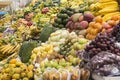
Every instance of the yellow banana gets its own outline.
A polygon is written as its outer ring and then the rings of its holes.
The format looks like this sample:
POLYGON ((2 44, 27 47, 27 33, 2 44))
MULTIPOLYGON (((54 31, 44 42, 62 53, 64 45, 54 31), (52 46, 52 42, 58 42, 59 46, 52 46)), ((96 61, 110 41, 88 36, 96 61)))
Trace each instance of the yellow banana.
POLYGON ((100 3, 103 3, 113 1, 117 1, 115 0, 99 0, 100 3))
POLYGON ((6 52, 9 54, 11 54, 12 50, 17 46, 11 45, 11 48, 6 52))
POLYGON ((107 14, 103 17, 103 21, 108 21, 106 20, 112 19, 110 18, 114 15, 120 15, 120 12, 114 12, 112 13, 107 14))
POLYGON ((5 47, 2 47, 0 51, 2 52, 5 51, 9 46, 10 48, 10 44, 6 45, 3 46, 5 47))
POLYGON ((107 8, 103 8, 102 10, 98 11, 99 14, 104 15, 108 13, 110 13, 114 12, 119 11, 119 7, 109 7, 107 8))
POLYGON ((118 2, 116 1, 110 1, 112 2, 101 3, 97 2, 95 5, 100 9, 102 9, 106 7, 114 7, 112 6, 117 7, 118 7, 118 2))
POLYGON ((13 49, 11 53, 13 53, 19 50, 20 46, 18 43, 17 46, 13 49))
POLYGON ((7 48, 1 53, 4 54, 8 51, 8 50, 12 48, 12 46, 10 45, 5 47, 7 48))

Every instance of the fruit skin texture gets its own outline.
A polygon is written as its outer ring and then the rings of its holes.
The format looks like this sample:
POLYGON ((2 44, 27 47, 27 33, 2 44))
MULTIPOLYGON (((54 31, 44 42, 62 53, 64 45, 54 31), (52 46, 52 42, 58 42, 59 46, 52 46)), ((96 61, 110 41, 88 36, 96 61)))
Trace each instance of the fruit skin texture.
POLYGON ((80 24, 81 28, 86 29, 88 26, 88 22, 86 21, 81 21, 80 24))
POLYGON ((35 41, 27 41, 23 42, 23 43, 20 49, 19 54, 20 57, 22 62, 25 63, 27 63, 29 60, 32 53, 32 51, 36 46, 37 48, 37 42, 35 41))
POLYGON ((90 22, 94 19, 94 15, 90 14, 86 14, 88 13, 84 14, 84 20, 90 22))
POLYGON ((81 13, 77 13, 73 15, 72 14, 71 18, 73 22, 75 22, 79 21, 79 17, 83 15, 81 13))

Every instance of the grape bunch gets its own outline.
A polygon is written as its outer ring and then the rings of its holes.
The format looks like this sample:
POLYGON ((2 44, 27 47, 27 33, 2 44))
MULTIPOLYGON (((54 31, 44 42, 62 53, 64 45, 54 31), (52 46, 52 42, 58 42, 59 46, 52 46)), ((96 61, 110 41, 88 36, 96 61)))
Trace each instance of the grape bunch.
POLYGON ((85 50, 88 54, 89 52, 89 57, 91 58, 97 54, 102 51, 107 51, 115 54, 120 55, 120 51, 119 46, 118 48, 115 44, 115 41, 111 38, 109 38, 107 34, 101 33, 99 34, 98 35, 95 39, 96 40, 91 41, 89 45, 86 46, 85 50))
POLYGON ((118 23, 118 24, 114 26, 112 33, 111 31, 111 36, 115 38, 116 41, 120 42, 120 23, 118 23))

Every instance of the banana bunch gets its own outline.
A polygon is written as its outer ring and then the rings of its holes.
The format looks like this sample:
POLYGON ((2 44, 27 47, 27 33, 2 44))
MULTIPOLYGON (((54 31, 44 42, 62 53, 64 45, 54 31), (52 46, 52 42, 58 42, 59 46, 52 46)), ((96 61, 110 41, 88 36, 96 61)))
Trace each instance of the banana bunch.
POLYGON ((37 57, 39 56, 40 59, 43 59, 50 56, 53 52, 54 50, 53 49, 53 45, 51 44, 45 44, 43 43, 42 45, 34 49, 33 49, 31 57, 31 61, 35 62, 33 61, 36 60, 37 57))
POLYGON ((5 45, 2 45, 0 48, 0 58, 3 58, 8 56, 16 52, 18 52, 18 51, 20 47, 20 45, 18 44, 15 45, 9 44, 5 45))
POLYGON ((60 8, 58 7, 50 7, 49 10, 49 12, 47 12, 47 15, 57 14, 60 10, 60 8))
POLYGON ((99 0, 97 3, 93 4, 90 5, 90 8, 93 14, 97 16, 98 15, 104 16, 103 17, 103 21, 107 21, 108 20, 114 15, 120 15, 118 2, 115 0, 99 0))

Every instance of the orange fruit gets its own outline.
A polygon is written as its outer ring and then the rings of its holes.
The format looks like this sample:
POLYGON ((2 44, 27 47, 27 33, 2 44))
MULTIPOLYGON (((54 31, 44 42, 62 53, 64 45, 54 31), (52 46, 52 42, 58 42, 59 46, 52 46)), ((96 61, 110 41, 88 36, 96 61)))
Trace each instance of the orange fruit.
POLYGON ((113 20, 109 20, 107 23, 112 26, 116 25, 116 22, 113 20))
POLYGON ((14 64, 18 61, 15 59, 11 59, 9 63, 12 64, 14 64))
POLYGON ((99 23, 97 23, 94 25, 94 29, 95 28, 100 30, 102 27, 103 26, 99 23))
POLYGON ((119 16, 117 15, 115 15, 111 17, 111 20, 117 21, 119 18, 119 16))
POLYGON ((96 22, 90 22, 89 25, 89 27, 94 27, 95 23, 96 22))
POLYGON ((95 21, 101 23, 103 22, 103 20, 101 16, 97 16, 96 18, 95 16, 95 21))

